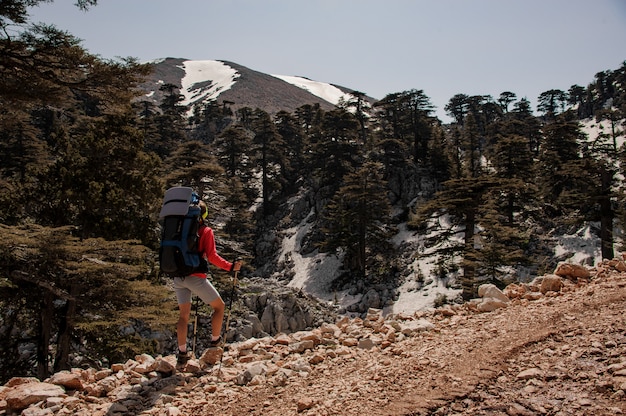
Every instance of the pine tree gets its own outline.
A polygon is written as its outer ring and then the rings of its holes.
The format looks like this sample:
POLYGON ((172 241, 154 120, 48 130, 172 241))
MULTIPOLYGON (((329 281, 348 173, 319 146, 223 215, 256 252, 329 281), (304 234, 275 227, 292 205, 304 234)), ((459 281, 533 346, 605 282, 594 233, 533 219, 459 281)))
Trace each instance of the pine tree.
POLYGON ((388 95, 377 103, 378 117, 382 126, 383 137, 404 141, 411 151, 415 163, 426 161, 429 157, 428 153, 431 137, 432 113, 434 108, 428 97, 424 94, 423 90, 410 90, 388 95))
POLYGON ((153 226, 151 216, 156 208, 161 190, 161 182, 157 179, 160 168, 160 160, 155 156, 144 153, 141 133, 133 127, 134 116, 130 114, 109 116, 87 121, 76 126, 63 137, 58 137, 55 150, 56 162, 38 176, 36 186, 28 191, 38 203, 30 206, 28 215, 39 218, 41 224, 56 226, 71 224, 79 225, 82 237, 101 237, 126 239, 139 238, 147 244, 154 243, 153 226))
POLYGON ((538 111, 543 112, 547 120, 552 120, 555 116, 564 111, 565 105, 567 101, 567 95, 564 91, 556 89, 552 89, 541 93, 538 99, 538 103, 537 107, 538 111))
POLYGON ((216 100, 210 100, 200 105, 194 106, 192 115, 188 119, 189 123, 192 127, 191 138, 202 141, 204 143, 212 143, 216 138, 220 134, 234 122, 232 110, 227 106, 227 102, 223 102, 220 106, 216 100))
POLYGON ((366 94, 359 91, 352 91, 350 94, 350 98, 346 101, 341 101, 338 105, 338 107, 343 108, 347 110, 354 109, 354 114, 359 124, 359 134, 361 142, 364 146, 368 146, 368 136, 367 125, 368 113, 371 109, 369 103, 365 100, 366 94))
POLYGON ((528 139, 530 148, 534 156, 538 156, 541 142, 541 126, 539 120, 533 115, 529 101, 526 99, 522 99, 514 104, 514 108, 507 118, 508 124, 510 127, 508 130, 510 134, 515 134, 528 139))
POLYGON ((133 107, 139 119, 138 126, 144 137, 144 147, 147 152, 155 153, 162 160, 170 154, 173 148, 173 144, 161 137, 159 126, 161 116, 160 111, 154 102, 146 100, 133 103, 133 107))
POLYGON ((499 209, 502 213, 508 225, 512 226, 515 222, 514 215, 533 203, 537 189, 534 184, 535 166, 530 139, 521 135, 529 131, 511 112, 500 122, 494 124, 492 128, 494 136, 493 143, 487 157, 494 171, 494 175, 501 182, 493 196, 501 203, 499 209))
MULTIPOLYGON (((89 124, 85 120, 92 117, 117 117, 130 112, 130 100, 135 97, 134 88, 150 66, 137 64, 134 60, 106 61, 87 53, 80 45, 80 40, 67 33, 46 25, 30 25, 13 38, 13 31, 0 31, 0 130, 3 141, 1 152, 0 182, 4 188, 12 190, 0 198, 0 217, 14 223, 28 215, 37 216, 42 211, 44 221, 48 221, 52 212, 59 215, 49 222, 76 221, 77 206, 60 208, 59 195, 59 177, 55 177, 53 170, 67 162, 62 160, 68 138, 76 131, 89 124), (32 207, 25 211, 15 207, 32 207), (45 191, 49 184, 51 192, 45 191)), ((24 25, 27 21, 27 6, 34 5, 39 1, 9 1, 0 6, 0 25, 5 28, 11 22, 24 25)), ((81 2, 85 7, 92 2, 81 2)), ((64 170, 63 175, 72 175, 64 170)))
POLYGON ((589 112, 589 107, 586 102, 586 93, 585 89, 581 86, 577 85, 572 85, 569 89, 567 93, 567 104, 573 107, 577 108, 578 119, 582 119, 586 118, 591 115, 589 112))
MULTIPOLYGON (((435 247, 435 253, 443 259, 451 259, 459 255, 463 273, 461 277, 462 295, 467 300, 477 295, 477 286, 481 280, 480 274, 485 268, 485 261, 500 258, 492 253, 499 253, 501 249, 492 244, 484 246, 488 251, 481 252, 483 241, 477 232, 483 226, 482 221, 486 218, 497 218, 497 211, 488 203, 492 195, 492 191, 502 185, 501 181, 491 173, 484 161, 485 153, 483 147, 486 142, 486 132, 491 124, 481 125, 475 121, 477 115, 483 122, 493 123, 492 119, 486 115, 481 106, 484 102, 483 97, 465 97, 463 106, 467 106, 467 112, 462 124, 451 130, 449 142, 449 153, 451 161, 451 179, 442 183, 441 188, 432 199, 417 207, 416 212, 408 225, 429 234, 430 246, 435 247), (444 215, 447 221, 441 222, 437 218, 444 215), (455 238, 462 234, 461 241, 457 242, 455 238)), ((488 232, 496 233, 495 224, 488 232)))
POLYGON ((187 108, 179 104, 185 99, 179 92, 178 87, 172 84, 164 84, 160 88, 164 93, 163 102, 159 105, 161 112, 155 116, 154 121, 156 125, 157 132, 156 136, 152 138, 151 142, 157 153, 162 159, 166 159, 179 145, 187 139, 185 113, 187 108))
POLYGON ((312 105, 305 105, 297 108, 294 115, 302 129, 308 141, 312 144, 317 143, 319 140, 323 123, 324 113, 319 104, 312 105))
POLYGON ((253 176, 249 165, 246 160, 247 158, 247 153, 251 147, 253 133, 247 130, 240 125, 232 125, 223 131, 216 139, 214 146, 216 155, 227 176, 232 177, 238 176, 243 178, 243 182, 249 182, 253 176))
POLYGON ((340 249, 345 250, 344 266, 360 278, 368 277, 375 280, 374 273, 368 273, 367 268, 372 262, 376 255, 385 255, 389 245, 389 231, 388 227, 390 208, 388 200, 386 183, 382 178, 382 164, 367 161, 360 168, 346 175, 343 184, 330 202, 325 215, 328 226, 323 230, 326 236, 325 241, 321 245, 324 250, 333 251, 340 249))
POLYGON ((430 149, 429 153, 430 157, 429 167, 434 179, 439 183, 442 183, 451 178, 452 160, 448 155, 449 150, 454 148, 450 143, 450 139, 444 130, 441 126, 434 126, 430 149))
MULTIPOLYGON (((240 257, 246 261, 246 263, 251 263, 255 260, 252 254, 254 251, 254 235, 255 227, 253 215, 249 208, 254 201, 247 197, 244 187, 239 177, 235 176, 227 179, 228 190, 227 195, 222 213, 223 218, 228 213, 223 231, 227 234, 228 240, 233 242, 236 246, 236 251, 232 253, 232 258, 240 257)), ((227 256, 231 247, 225 247, 223 251, 227 256)))
POLYGON ((3 324, 0 328, 0 383, 17 374, 32 375, 44 380, 54 371, 71 369, 70 354, 78 345, 87 346, 93 359, 114 362, 142 353, 157 353, 156 345, 149 340, 139 338, 136 334, 126 335, 119 330, 133 322, 142 322, 154 329, 174 326, 177 318, 174 312, 162 307, 171 295, 160 285, 151 285, 147 271, 155 269, 153 251, 133 241, 94 239, 82 239, 75 235, 73 227, 50 228, 31 224, 27 227, 14 227, 0 226, 0 255, 3 259, 0 270, 3 277, 0 286, 0 308, 3 312, 3 324), (37 347, 36 368, 22 359, 18 348, 26 343, 35 343, 37 347))
POLYGON ((619 191, 614 190, 618 182, 616 165, 614 164, 615 158, 609 159, 596 158, 592 157, 590 161, 590 166, 587 170, 591 173, 590 178, 595 180, 590 189, 594 193, 590 196, 593 203, 593 207, 597 209, 597 214, 590 218, 595 221, 599 216, 600 228, 599 234, 601 245, 601 254, 603 259, 612 259, 615 257, 613 232, 616 214, 613 207, 619 198, 619 191))
POLYGON ((461 132, 460 145, 460 150, 462 154, 463 164, 462 162, 463 169, 462 173, 463 177, 480 177, 484 168, 482 159, 483 153, 483 136, 480 131, 473 113, 469 113, 464 122, 464 126, 461 132))
POLYGON ((613 236, 614 224, 617 215, 615 209, 623 191, 620 186, 618 175, 622 150, 619 148, 617 140, 624 132, 620 130, 618 118, 621 111, 604 109, 599 111, 596 116, 596 121, 608 120, 610 133, 599 133, 597 137, 588 137, 589 141, 583 145, 583 151, 584 169, 587 174, 583 179, 585 193, 581 192, 581 198, 585 198, 587 202, 586 209, 580 209, 589 221, 599 221, 600 225, 599 235, 601 243, 601 253, 603 259, 612 259, 614 255, 614 240, 613 236))
POLYGON ((310 152, 311 148, 310 143, 302 128, 299 124, 297 119, 289 113, 285 111, 281 111, 275 115, 275 123, 278 134, 281 136, 286 148, 286 155, 290 165, 286 165, 284 173, 285 181, 289 188, 295 187, 302 174, 310 171, 310 152))
POLYGON ((312 160, 314 173, 320 188, 328 188, 331 196, 341 183, 344 176, 358 165, 361 153, 358 143, 358 122, 352 114, 342 109, 337 109, 325 113, 322 122, 319 139, 313 146, 312 160))
POLYGON ((504 113, 508 113, 509 111, 509 104, 510 104, 515 101, 516 97, 517 97, 515 93, 508 91, 506 91, 501 93, 498 99, 498 103, 504 113))
POLYGON ((191 140, 181 143, 166 161, 166 172, 169 172, 166 177, 166 181, 167 187, 176 186, 188 186, 194 188, 202 200, 208 198, 219 207, 223 201, 225 188, 223 184, 224 170, 219 164, 215 156, 211 154, 210 146, 198 141, 191 140))
POLYGON ((479 276, 487 277, 490 282, 494 283, 502 289, 509 283, 503 278, 517 265, 529 262, 524 252, 528 241, 527 233, 522 230, 515 224, 510 223, 497 204, 497 199, 493 196, 499 192, 496 186, 489 196, 485 197, 485 202, 480 211, 480 225, 478 233, 478 247, 473 256, 477 259, 477 272, 479 276))
POLYGON ((444 108, 446 112, 449 116, 455 120, 456 124, 462 126, 468 111, 468 101, 469 97, 465 94, 457 94, 451 98, 444 108))
POLYGON ((442 184, 442 189, 429 201, 418 207, 416 214, 409 222, 409 226, 430 235, 428 245, 435 248, 434 252, 446 258, 451 258, 456 255, 460 255, 463 273, 461 277, 462 295, 464 299, 470 299, 476 296, 477 288, 480 257, 478 252, 480 247, 477 243, 476 231, 480 225, 481 215, 484 215, 485 202, 495 182, 488 175, 477 177, 467 177, 451 179, 442 184), (457 242, 456 237, 462 235, 461 241, 457 242), (445 216, 443 223, 437 218, 445 216))
POLYGON ((381 141, 376 140, 375 148, 367 155, 369 160, 382 163, 385 178, 391 183, 388 192, 391 204, 400 201, 408 204, 413 197, 414 191, 409 180, 406 185, 404 180, 408 177, 413 177, 417 176, 416 168, 408 151, 408 146, 400 140, 390 139, 384 139, 381 141))
POLYGON ((269 114, 264 111, 257 109, 254 113, 254 117, 251 124, 252 130, 254 133, 253 143, 254 147, 253 159, 256 163, 261 175, 261 189, 264 215, 272 212, 271 201, 271 197, 275 192, 279 194, 284 191, 286 184, 284 175, 288 170, 289 163, 285 153, 285 144, 283 138, 278 132, 274 123, 269 114))
POLYGON ((32 186, 36 186, 33 182, 33 177, 47 168, 52 162, 51 158, 47 156, 50 152, 47 143, 39 137, 37 129, 32 125, 28 116, 22 112, 7 111, 11 115, 0 122, 2 126, 0 130, 0 189, 4 190, 0 194, 0 223, 7 224, 17 224, 24 217, 23 202, 28 200, 27 189, 32 186))
POLYGON ((581 188, 582 167, 580 156, 580 143, 582 136, 579 123, 572 119, 567 113, 558 117, 552 122, 545 125, 543 129, 544 136, 538 160, 538 184, 541 197, 547 206, 552 206, 557 213, 564 209, 575 209, 575 199, 570 198, 581 188))

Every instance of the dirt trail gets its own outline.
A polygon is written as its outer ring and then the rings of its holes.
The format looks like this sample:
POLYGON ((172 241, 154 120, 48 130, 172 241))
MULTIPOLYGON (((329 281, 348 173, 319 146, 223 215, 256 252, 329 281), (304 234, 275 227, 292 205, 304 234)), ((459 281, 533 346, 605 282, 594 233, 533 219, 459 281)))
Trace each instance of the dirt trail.
POLYGON ((430 317, 436 328, 382 350, 362 350, 355 356, 317 364, 308 376, 277 386, 265 384, 244 387, 198 384, 175 404, 184 414, 249 415, 427 415, 614 415, 626 412, 626 370, 616 370, 616 366, 626 360, 626 274, 613 273, 608 276, 582 285, 569 285, 559 296, 533 301, 517 301, 506 308, 483 314, 467 313, 450 316, 434 315, 430 317))

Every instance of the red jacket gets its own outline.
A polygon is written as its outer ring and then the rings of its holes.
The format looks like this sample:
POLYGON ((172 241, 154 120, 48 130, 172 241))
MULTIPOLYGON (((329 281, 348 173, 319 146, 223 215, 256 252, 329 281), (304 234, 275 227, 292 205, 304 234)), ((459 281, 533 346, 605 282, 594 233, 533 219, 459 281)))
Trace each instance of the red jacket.
MULTIPOLYGON (((224 270, 229 271, 232 269, 232 263, 223 258, 217 253, 213 230, 209 227, 203 224, 199 228, 198 232, 200 237, 198 245, 200 253, 206 258, 208 262, 224 270)), ((206 273, 194 273, 193 276, 206 278, 206 273)))

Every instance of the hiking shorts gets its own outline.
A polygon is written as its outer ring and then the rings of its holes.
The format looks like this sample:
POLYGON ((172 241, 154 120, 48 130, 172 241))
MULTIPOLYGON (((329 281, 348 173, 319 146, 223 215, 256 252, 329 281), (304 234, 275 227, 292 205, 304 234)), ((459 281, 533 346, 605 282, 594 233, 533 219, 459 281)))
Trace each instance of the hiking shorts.
POLYGON ((216 300, 221 298, 218 292, 207 278, 203 278, 195 276, 188 276, 183 278, 179 277, 175 277, 173 281, 173 287, 175 291, 179 305, 191 303, 192 298, 192 294, 194 294, 200 298, 204 303, 209 304, 216 300))

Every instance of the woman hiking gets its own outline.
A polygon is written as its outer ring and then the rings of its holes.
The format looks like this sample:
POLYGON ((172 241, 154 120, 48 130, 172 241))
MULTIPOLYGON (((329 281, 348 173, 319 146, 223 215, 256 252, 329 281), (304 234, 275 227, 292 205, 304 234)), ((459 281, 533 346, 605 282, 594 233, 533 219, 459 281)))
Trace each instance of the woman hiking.
MULTIPOLYGON (((211 328, 212 336, 210 342, 211 347, 218 346, 222 341, 221 332, 225 309, 225 304, 218 292, 207 278, 207 272, 198 272, 184 277, 175 277, 173 281, 173 287, 176 293, 179 310, 179 319, 177 325, 177 339, 178 345, 177 364, 180 366, 185 364, 192 356, 187 350, 188 323, 190 316, 192 295, 196 295, 205 303, 212 307, 211 328)), ((198 205, 201 211, 200 216, 200 225, 198 229, 199 240, 198 245, 199 253, 210 263, 226 271, 239 271, 241 267, 241 261, 229 262, 217 253, 213 230, 205 223, 208 216, 207 206, 204 201, 199 201, 198 205)))

